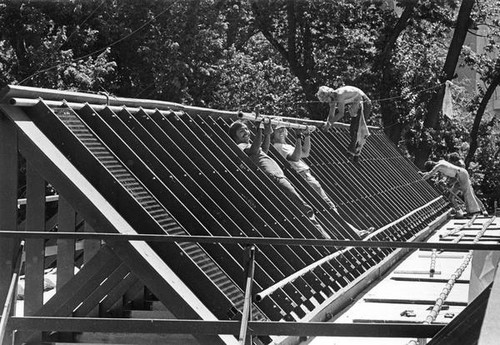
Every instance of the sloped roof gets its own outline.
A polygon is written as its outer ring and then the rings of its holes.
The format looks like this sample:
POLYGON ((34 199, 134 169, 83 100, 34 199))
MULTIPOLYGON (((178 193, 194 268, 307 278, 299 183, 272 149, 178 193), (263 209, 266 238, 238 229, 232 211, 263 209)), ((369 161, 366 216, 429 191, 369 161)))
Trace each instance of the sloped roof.
MULTIPOLYGON (((47 180, 59 190, 65 190, 57 176, 68 163, 86 182, 74 179, 65 197, 76 210, 85 208, 81 196, 90 185, 136 233, 152 234, 323 239, 310 221, 248 158, 227 135, 228 124, 236 118, 236 113, 148 100, 123 99, 89 94, 11 86, 4 89, 0 95, 1 111, 18 126, 22 139, 40 150, 29 157, 38 160, 47 180), (49 146, 65 159, 63 164, 47 152, 49 146)), ((283 165, 288 177, 306 199, 317 211, 317 218, 333 239, 359 239, 346 222, 360 228, 373 226, 377 229, 371 239, 408 241, 448 208, 447 202, 420 177, 415 166, 401 155, 380 129, 373 129, 358 164, 351 163, 345 153, 349 139, 348 127, 339 125, 327 133, 313 132, 313 148, 307 162, 339 209, 340 215, 334 214, 308 184, 275 152, 270 153, 283 165)), ((388 248, 355 248, 263 246, 258 248, 254 285, 255 293, 266 291, 266 296, 254 304, 253 317, 257 320, 297 320, 309 319, 335 297, 338 292, 351 286, 363 275, 390 255, 393 250, 388 248)), ((244 294, 243 268, 244 246, 195 243, 148 243, 155 254, 217 319, 232 319, 240 317, 244 294)), ((105 228, 95 227, 96 231, 126 232, 128 228, 113 225, 105 228)), ((109 210, 94 206, 92 217, 100 217, 109 210)))

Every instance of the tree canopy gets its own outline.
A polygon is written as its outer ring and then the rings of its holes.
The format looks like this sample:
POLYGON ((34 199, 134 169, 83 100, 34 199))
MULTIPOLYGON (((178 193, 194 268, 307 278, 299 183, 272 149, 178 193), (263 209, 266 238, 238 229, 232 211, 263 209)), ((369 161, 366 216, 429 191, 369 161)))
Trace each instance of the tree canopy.
POLYGON ((332 86, 354 85, 364 90, 374 103, 374 114, 368 123, 382 127, 391 140, 420 167, 427 158, 436 158, 455 151, 465 155, 478 187, 492 199, 500 196, 498 124, 493 111, 487 106, 500 81, 499 38, 500 1, 446 0, 364 0, 319 1, 315 0, 115 0, 27 1, 3 1, 0 5, 0 86, 11 84, 93 92, 107 92, 115 96, 164 100, 219 109, 257 111, 269 114, 326 119, 327 107, 317 102, 315 94, 320 85, 332 86), (453 81, 454 116, 451 120, 440 113, 445 80, 453 81), (465 35, 482 35, 486 44, 480 52, 464 43, 465 35), (477 73, 478 81, 454 77, 458 69, 467 67, 477 73))

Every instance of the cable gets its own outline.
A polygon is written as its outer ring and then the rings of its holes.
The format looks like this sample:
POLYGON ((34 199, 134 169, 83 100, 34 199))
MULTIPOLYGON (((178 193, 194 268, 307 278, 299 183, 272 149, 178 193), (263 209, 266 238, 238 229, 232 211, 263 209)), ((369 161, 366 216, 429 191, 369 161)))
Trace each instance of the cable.
POLYGON ((149 20, 133 31, 125 36, 113 42, 105 47, 96 50, 92 52, 71 60, 67 62, 61 63, 51 67, 40 70, 29 76, 21 81, 18 85, 22 85, 26 81, 30 79, 39 74, 49 71, 58 67, 62 65, 66 65, 88 57, 93 55, 97 53, 100 53, 113 46, 125 40, 139 31, 148 25, 162 15, 168 10, 175 4, 181 0, 176 0, 167 7, 154 16, 149 20))
MULTIPOLYGON (((397 99, 404 97, 401 95, 397 96, 395 96, 386 98, 376 99, 370 99, 371 102, 379 102, 397 99)), ((416 92, 417 94, 420 93, 434 89, 438 88, 445 84, 445 82, 443 82, 422 90, 416 92)), ((309 104, 322 103, 324 102, 316 101, 301 101, 299 102, 295 102, 292 104, 309 104)), ((365 101, 360 101, 363 102, 365 101)))
MULTIPOLYGON (((102 1, 92 12, 92 13, 87 16, 81 23, 77 25, 77 27, 81 27, 105 2, 107 0, 102 0, 102 1)), ((69 42, 70 38, 78 31, 75 30, 67 37, 66 41, 61 44, 56 50, 58 50, 62 48, 62 46, 68 42, 69 42)), ((49 57, 48 57, 40 64, 40 68, 31 76, 27 78, 30 78, 37 74, 37 73, 41 71, 42 66, 44 66, 46 62, 51 58, 49 57)), ((26 80, 25 78, 20 84, 26 80)))

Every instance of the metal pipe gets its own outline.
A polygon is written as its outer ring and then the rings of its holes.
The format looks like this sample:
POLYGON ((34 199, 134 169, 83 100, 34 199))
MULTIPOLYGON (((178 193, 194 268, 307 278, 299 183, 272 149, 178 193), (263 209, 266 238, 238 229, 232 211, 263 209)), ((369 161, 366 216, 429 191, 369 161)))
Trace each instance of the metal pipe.
MULTIPOLYGON (((21 331, 31 330, 36 331, 88 332, 162 334, 221 334, 233 335, 238 333, 240 320, 198 320, 178 319, 112 318, 80 317, 28 316, 11 318, 9 325, 14 329, 21 331)), ((432 325, 389 323, 381 324, 359 323, 344 323, 285 321, 269 321, 253 321, 249 323, 249 329, 256 335, 292 336, 369 337, 377 338, 386 337, 415 337, 419 336, 431 338, 444 328, 444 325, 432 325)))
MULTIPOLYGON (((319 128, 324 126, 326 123, 326 121, 314 120, 303 118, 291 117, 281 116, 267 115, 251 113, 238 112, 238 118, 240 118, 252 121, 262 121, 263 118, 268 118, 272 120, 281 121, 282 125, 283 123, 300 124, 314 126, 319 128)), ((335 122, 333 127, 349 127, 350 125, 346 123, 335 122)), ((381 127, 375 126, 366 126, 370 129, 378 129, 381 127)))
POLYGON ((25 241, 24 240, 20 242, 18 251, 16 257, 15 265, 13 268, 13 272, 11 281, 4 306, 2 314, 0 321, 0 344, 4 344, 4 338, 6 333, 7 325, 12 307, 14 303, 14 299, 17 295, 17 283, 19 275, 22 260, 22 253, 23 255, 25 241))
MULTIPOLYGON (((462 243, 421 242, 360 240, 303 239, 293 238, 259 237, 204 236, 148 234, 134 234, 87 232, 62 232, 30 231, 0 230, 0 237, 17 238, 22 238, 26 239, 35 238, 58 239, 96 239, 108 241, 131 241, 164 242, 218 243, 235 245, 240 244, 269 245, 277 246, 281 245, 292 246, 314 246, 376 248, 398 248, 421 249, 430 249, 437 248, 447 250, 485 250, 500 251, 500 244, 484 243, 485 244, 462 243)), ((311 266, 307 266, 307 270, 315 267, 316 263, 311 266)), ((329 258, 325 257, 318 264, 329 258)), ((421 271, 424 272, 428 274, 428 271, 421 271)))
MULTIPOLYGON (((123 103, 118 103, 116 99, 110 98, 110 105, 106 105, 106 98, 96 94, 94 97, 86 98, 81 98, 81 103, 79 98, 69 98, 71 102, 64 99, 58 100, 53 100, 41 98, 31 98, 13 97, 8 100, 11 105, 22 107, 32 107, 42 102, 50 107, 59 107, 66 106, 78 110, 88 105, 95 110, 99 111, 107 108, 115 112, 126 110, 132 113, 143 111, 150 115, 158 112, 164 115, 168 115, 172 112, 183 112, 192 115, 205 115, 222 116, 228 118, 240 118, 255 121, 255 114, 245 113, 234 111, 213 110, 213 109, 189 106, 169 102, 153 101, 146 103, 127 99, 123 99, 123 103), (103 103, 94 103, 102 100, 103 103)), ((303 124, 294 124, 291 126, 286 126, 293 122, 280 122, 287 127, 305 130, 309 127, 311 131, 322 126, 327 122, 305 119, 299 119, 303 124)), ((349 124, 337 122, 335 122, 333 127, 338 127, 349 128, 349 124)), ((263 115, 259 115, 262 117, 268 117, 272 118, 275 116, 263 115)), ((292 119, 297 121, 297 118, 285 117, 285 119, 292 119)), ((372 126, 367 128, 377 129, 380 127, 372 126)))
POLYGON ((0 99, 34 99, 38 101, 42 99, 46 102, 52 101, 57 102, 61 102, 65 100, 71 103, 83 104, 87 103, 92 104, 105 105, 109 104, 111 106, 138 108, 153 108, 161 110, 178 110, 190 113, 197 113, 210 114, 222 116, 236 116, 237 111, 225 111, 185 105, 172 102, 156 100, 127 98, 113 96, 113 95, 108 96, 97 94, 56 90, 9 85, 6 93, 0 95, 0 99))
MULTIPOLYGON (((308 124, 304 123, 295 123, 287 121, 284 121, 282 117, 271 116, 267 115, 259 115, 251 114, 240 112, 237 117, 244 120, 255 121, 262 121, 269 120, 273 126, 280 125, 289 128, 304 130, 313 131, 318 127, 324 126, 326 122, 310 120, 306 120, 308 124)), ((290 118, 296 120, 294 121, 301 120, 295 118, 290 118)))
POLYGON ((132 113, 143 111, 149 115, 151 115, 157 112, 161 113, 163 115, 168 115, 175 111, 174 109, 170 110, 166 110, 154 109, 130 107, 112 105, 100 104, 78 103, 64 101, 58 101, 37 99, 17 98, 11 98, 10 103, 15 106, 24 107, 31 107, 36 105, 40 103, 40 102, 50 107, 67 107, 72 109, 79 110, 88 105, 95 111, 100 111, 105 109, 109 109, 114 112, 119 112, 123 110, 126 110, 132 113))

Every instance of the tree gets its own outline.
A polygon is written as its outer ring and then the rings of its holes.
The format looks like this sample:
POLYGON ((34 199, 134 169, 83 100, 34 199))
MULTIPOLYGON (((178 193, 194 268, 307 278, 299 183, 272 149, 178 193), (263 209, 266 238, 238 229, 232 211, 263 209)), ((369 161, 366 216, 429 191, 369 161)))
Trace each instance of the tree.
MULTIPOLYGON (((441 83, 454 78, 456 69, 464 41, 471 23, 470 18, 474 3, 474 0, 462 0, 458 15, 454 32, 449 48, 447 56, 443 67, 442 74, 439 79, 441 83)), ((443 100, 444 92, 444 84, 433 95, 428 104, 427 114, 424 120, 423 127, 424 131, 428 129, 439 130, 439 115, 443 100)), ((415 164, 419 167, 423 167, 424 163, 428 158, 432 148, 432 143, 424 141, 415 156, 415 164)))
MULTIPOLYGON (((379 71, 381 75, 380 80, 380 99, 391 99, 391 95, 394 78, 393 68, 388 68, 394 50, 396 46, 396 42, 401 33, 407 28, 415 11, 416 1, 409 1, 401 5, 405 7, 401 15, 393 27, 384 35, 382 35, 383 47, 372 66, 372 71, 375 72, 379 71)), ((397 109, 392 102, 382 102, 380 105, 380 110, 384 127, 384 131, 391 141, 398 145, 403 130, 404 122, 400 120, 397 109)))
POLYGON ((80 7, 67 3, 34 3, 8 2, 0 5, 4 8, 0 13, 0 24, 3 34, 3 43, 0 47, 0 57, 5 62, 0 70, 1 81, 5 84, 10 83, 18 83, 42 87, 78 90, 99 90, 102 85, 106 83, 106 78, 113 73, 116 66, 114 62, 109 60, 109 50, 104 49, 91 55, 85 55, 85 47, 92 47, 97 39, 97 32, 93 30, 84 30, 74 24, 77 17, 86 15, 87 11, 92 11, 93 7, 80 7), (74 41, 75 45, 68 44, 70 39, 74 41))

